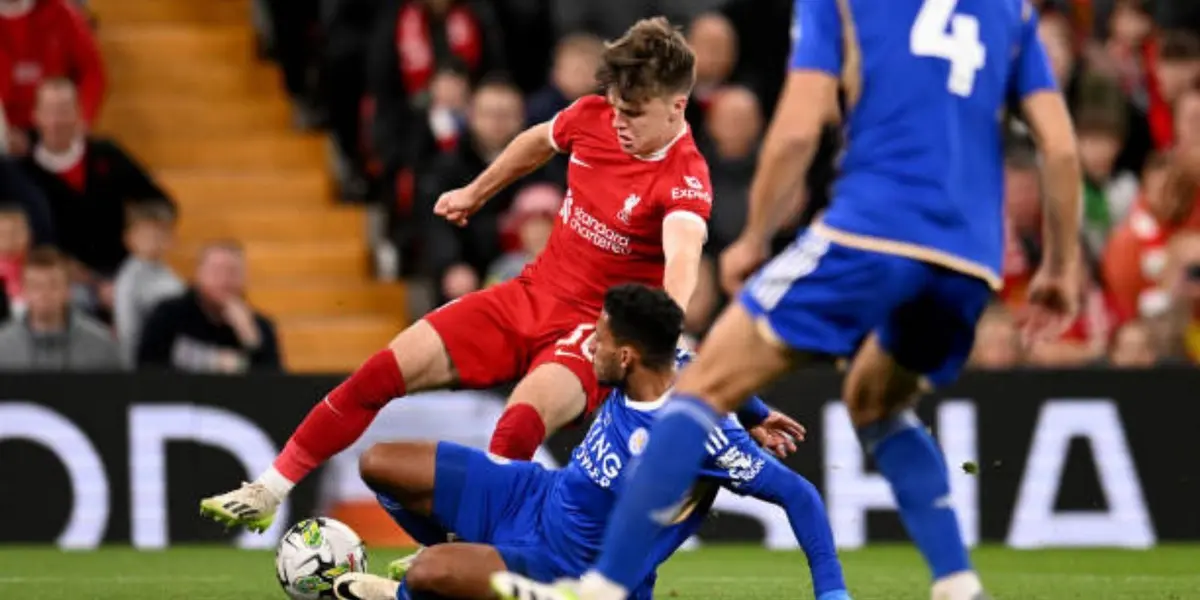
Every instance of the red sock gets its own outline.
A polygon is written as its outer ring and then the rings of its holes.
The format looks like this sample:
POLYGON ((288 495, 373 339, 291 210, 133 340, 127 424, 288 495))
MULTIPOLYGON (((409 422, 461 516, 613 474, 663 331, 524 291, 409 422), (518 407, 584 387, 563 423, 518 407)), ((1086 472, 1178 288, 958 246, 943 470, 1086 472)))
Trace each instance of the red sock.
POLYGON ((544 423, 535 408, 528 404, 519 403, 511 406, 505 410, 497 424, 490 442, 489 452, 502 457, 517 460, 530 460, 544 439, 546 432, 544 423))
POLYGON ((371 357, 312 409, 293 434, 273 465, 276 470, 294 483, 299 481, 319 465, 355 442, 367 428, 381 408, 395 398, 403 396, 406 392, 405 382, 394 355, 390 349, 384 349, 371 357))

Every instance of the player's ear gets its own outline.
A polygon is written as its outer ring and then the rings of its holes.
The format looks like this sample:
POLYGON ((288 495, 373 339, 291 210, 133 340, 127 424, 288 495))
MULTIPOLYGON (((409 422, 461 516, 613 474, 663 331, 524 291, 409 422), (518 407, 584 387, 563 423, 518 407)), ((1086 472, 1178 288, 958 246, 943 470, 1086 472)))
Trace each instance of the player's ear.
POLYGON ((677 114, 681 115, 685 112, 688 102, 688 96, 684 94, 680 94, 673 97, 672 104, 673 111, 677 114))
POLYGON ((626 345, 621 347, 620 352, 620 364, 623 370, 628 370, 633 366, 637 358, 636 351, 633 347, 626 345))

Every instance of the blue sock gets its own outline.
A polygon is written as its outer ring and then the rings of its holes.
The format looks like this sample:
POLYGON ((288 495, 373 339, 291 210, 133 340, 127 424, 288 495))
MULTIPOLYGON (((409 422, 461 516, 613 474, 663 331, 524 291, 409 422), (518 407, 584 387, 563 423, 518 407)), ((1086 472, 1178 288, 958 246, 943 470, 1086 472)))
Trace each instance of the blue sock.
POLYGON ((706 455, 705 442, 719 417, 709 405, 694 397, 674 395, 664 406, 650 431, 649 442, 632 473, 627 473, 622 492, 610 517, 596 570, 606 578, 630 591, 634 590, 646 574, 646 553, 657 536, 677 513, 675 509, 696 480, 706 455), (664 517, 664 511, 672 514, 664 517))
POLYGON ((401 528, 419 543, 425 546, 433 546, 447 541, 448 532, 431 518, 413 513, 404 508, 401 503, 383 494, 377 494, 377 498, 381 505, 401 528))
POLYGON ((819 600, 830 600, 844 597, 846 587, 843 571, 837 553, 832 531, 822 499, 815 486, 805 478, 774 461, 769 461, 759 476, 760 486, 754 495, 784 508, 795 536, 807 559, 812 578, 814 594, 819 600), (837 596, 838 591, 844 596, 837 596))
POLYGON ((957 572, 971 570, 971 565, 955 513, 949 501, 950 493, 948 470, 940 449, 913 411, 904 411, 885 420, 859 429, 859 438, 874 458, 879 471, 890 483, 898 505, 901 518, 910 536, 926 560, 935 580, 957 572))
POLYGON ((400 586, 397 590, 396 597, 397 600, 446 600, 446 597, 430 592, 412 590, 408 585, 407 578, 403 578, 400 582, 400 586))

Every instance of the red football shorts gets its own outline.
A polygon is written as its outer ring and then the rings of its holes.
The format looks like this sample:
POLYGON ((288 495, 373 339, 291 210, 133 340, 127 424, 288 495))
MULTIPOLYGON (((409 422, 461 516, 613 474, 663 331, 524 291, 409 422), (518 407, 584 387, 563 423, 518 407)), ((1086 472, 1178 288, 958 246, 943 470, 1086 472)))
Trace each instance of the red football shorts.
POLYGON ((516 381, 543 363, 558 363, 570 369, 579 379, 587 396, 587 413, 592 412, 609 392, 599 386, 593 367, 589 345, 599 313, 563 301, 521 279, 515 279, 487 289, 475 292, 442 306, 424 317, 440 335, 463 388, 482 389, 516 381))

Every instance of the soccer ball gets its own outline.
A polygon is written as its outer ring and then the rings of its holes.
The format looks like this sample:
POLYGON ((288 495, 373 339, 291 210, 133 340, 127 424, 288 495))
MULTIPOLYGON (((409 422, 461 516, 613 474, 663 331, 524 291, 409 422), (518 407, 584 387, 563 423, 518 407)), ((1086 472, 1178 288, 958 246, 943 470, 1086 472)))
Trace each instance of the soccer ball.
POLYGON ((286 593, 294 600, 317 600, 334 598, 333 583, 338 576, 351 571, 362 572, 367 571, 367 557, 364 545, 358 535, 348 526, 332 518, 318 517, 301 521, 289 529, 279 542, 276 555, 276 567, 278 580, 286 593))

